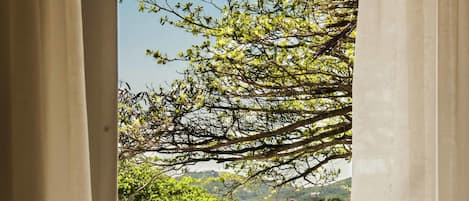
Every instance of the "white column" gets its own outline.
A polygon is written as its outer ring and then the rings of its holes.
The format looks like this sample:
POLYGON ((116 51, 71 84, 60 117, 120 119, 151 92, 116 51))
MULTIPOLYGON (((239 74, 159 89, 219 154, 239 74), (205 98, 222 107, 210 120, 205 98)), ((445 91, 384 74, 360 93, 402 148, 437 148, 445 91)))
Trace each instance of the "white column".
POLYGON ((469 3, 464 0, 362 0, 360 3, 358 33, 354 79, 353 170, 352 201, 450 201, 469 200, 469 178, 463 170, 469 170, 469 156, 464 156, 469 149, 469 67, 468 39, 469 35, 469 3))

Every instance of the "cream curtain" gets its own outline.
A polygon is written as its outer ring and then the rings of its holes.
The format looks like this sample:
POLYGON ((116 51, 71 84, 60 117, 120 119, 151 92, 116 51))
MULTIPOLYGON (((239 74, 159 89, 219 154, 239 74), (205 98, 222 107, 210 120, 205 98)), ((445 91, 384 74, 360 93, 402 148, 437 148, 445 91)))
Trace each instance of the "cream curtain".
POLYGON ((91 0, 2 0, 0 8, 0 67, 0 126, 1 130, 0 143, 0 200, 11 201, 105 201, 116 200, 116 73, 117 69, 116 24, 116 0, 95 1, 91 0))
POLYGON ((469 200, 469 156, 465 155, 469 152, 469 0, 360 0, 358 32, 354 77, 353 128, 354 137, 352 201, 458 201, 469 200))

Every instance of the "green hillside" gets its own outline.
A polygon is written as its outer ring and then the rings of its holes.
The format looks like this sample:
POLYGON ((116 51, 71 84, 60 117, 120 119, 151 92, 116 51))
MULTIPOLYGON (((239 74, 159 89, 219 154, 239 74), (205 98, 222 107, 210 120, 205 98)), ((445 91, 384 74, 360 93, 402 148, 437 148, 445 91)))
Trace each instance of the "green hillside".
MULTIPOLYGON (((283 187, 275 191, 267 185, 260 183, 251 185, 247 187, 238 189, 234 195, 234 200, 245 201, 287 201, 291 199, 298 201, 316 201, 323 200, 346 201, 350 200, 350 191, 348 189, 351 185, 351 177, 328 185, 311 187, 298 189, 291 187, 283 187), (333 198, 339 198, 334 200, 333 198), (312 195, 316 194, 316 196, 312 195)), ((221 181, 212 181, 199 184, 211 193, 222 197, 227 191, 227 189, 221 181)), ((205 171, 201 172, 189 172, 184 176, 189 176, 198 179, 210 179, 218 178, 223 174, 228 174, 214 171, 205 171)))

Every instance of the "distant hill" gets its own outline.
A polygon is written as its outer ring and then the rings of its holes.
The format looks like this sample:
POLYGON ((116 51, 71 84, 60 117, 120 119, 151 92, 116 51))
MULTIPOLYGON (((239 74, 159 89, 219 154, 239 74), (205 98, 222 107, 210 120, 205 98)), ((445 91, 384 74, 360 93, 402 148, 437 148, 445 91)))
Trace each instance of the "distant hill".
MULTIPOLYGON (((296 189, 292 187, 283 187, 273 192, 273 189, 267 185, 259 183, 249 187, 240 189, 235 193, 234 198, 240 201, 283 201, 291 199, 294 199, 298 201, 313 201, 328 198, 326 199, 338 198, 344 201, 350 201, 350 191, 346 188, 351 186, 351 178, 346 178, 348 179, 341 180, 328 185, 322 186, 309 187, 300 189, 296 189), (317 195, 320 197, 313 198, 313 195, 317 195)), ((202 184, 200 185, 207 189, 210 193, 223 196, 226 191, 226 187, 219 181, 202 184)), ((224 172, 210 171, 203 171, 199 172, 189 172, 184 175, 198 179, 217 178, 224 172)))

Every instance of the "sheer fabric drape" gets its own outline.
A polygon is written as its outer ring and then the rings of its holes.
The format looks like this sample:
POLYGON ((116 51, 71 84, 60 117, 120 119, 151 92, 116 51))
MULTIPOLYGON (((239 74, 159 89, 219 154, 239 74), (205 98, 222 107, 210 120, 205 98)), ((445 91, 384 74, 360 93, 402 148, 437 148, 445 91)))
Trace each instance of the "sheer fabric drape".
POLYGON ((65 1, 59 0, 3 0, 0 9, 0 94, 0 126, 1 130, 0 149, 0 200, 11 201, 97 201, 116 200, 116 60, 116 1, 69 0, 65 1))
POLYGON ((361 0, 359 8, 359 19, 355 69, 354 73, 353 104, 353 170, 352 201, 454 201, 469 200, 469 173, 469 158, 466 154, 469 149, 469 0, 361 0))

